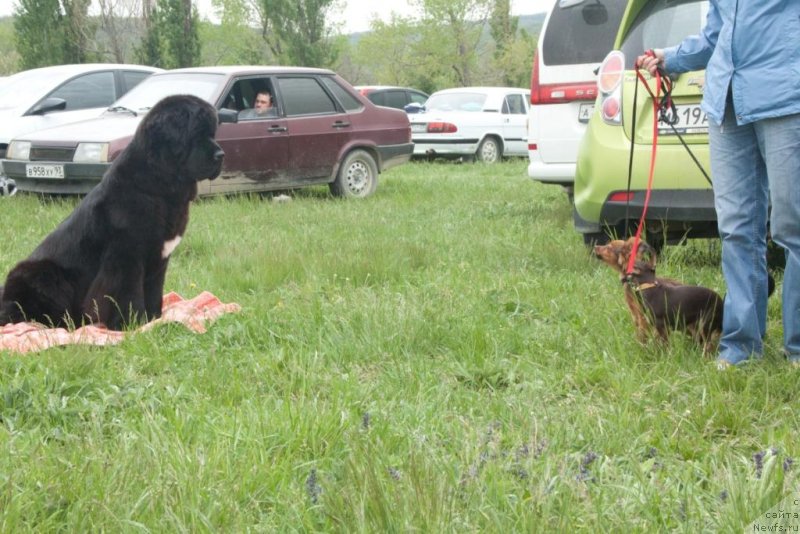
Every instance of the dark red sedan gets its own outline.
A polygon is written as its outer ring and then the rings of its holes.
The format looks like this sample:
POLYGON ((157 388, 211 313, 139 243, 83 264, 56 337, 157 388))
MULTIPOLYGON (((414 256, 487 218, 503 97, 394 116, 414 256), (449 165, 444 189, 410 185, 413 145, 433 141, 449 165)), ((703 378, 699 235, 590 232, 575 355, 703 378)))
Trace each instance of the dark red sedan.
POLYGON ((374 105, 331 70, 291 67, 255 67, 230 66, 171 70, 151 76, 112 105, 101 117, 32 133, 13 140, 2 163, 8 177, 15 180, 19 191, 64 194, 83 194, 91 189, 130 140, 143 115, 163 97, 174 94, 193 94, 215 104, 222 118, 216 138, 225 151, 224 167, 219 179, 199 183, 200 195, 278 190, 328 183, 333 194, 346 197, 366 197, 376 190, 379 172, 409 160, 413 151, 408 118, 405 112, 374 105))

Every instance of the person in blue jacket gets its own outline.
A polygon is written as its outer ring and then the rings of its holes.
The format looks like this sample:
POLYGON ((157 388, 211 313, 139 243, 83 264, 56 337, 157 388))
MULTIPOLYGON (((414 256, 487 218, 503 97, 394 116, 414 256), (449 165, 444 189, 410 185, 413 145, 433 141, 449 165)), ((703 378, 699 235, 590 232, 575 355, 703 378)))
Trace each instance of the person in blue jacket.
POLYGON ((658 66, 671 74, 706 68, 702 108, 709 117, 709 141, 715 205, 722 244, 722 268, 727 287, 724 306, 723 329, 717 362, 721 369, 761 356, 766 326, 768 288, 766 268, 767 222, 771 201, 770 230, 772 239, 784 248, 786 256, 782 293, 784 352, 793 365, 800 366, 800 3, 796 0, 710 0, 706 22, 699 35, 687 37, 679 45, 640 56, 636 64, 654 74, 658 66))

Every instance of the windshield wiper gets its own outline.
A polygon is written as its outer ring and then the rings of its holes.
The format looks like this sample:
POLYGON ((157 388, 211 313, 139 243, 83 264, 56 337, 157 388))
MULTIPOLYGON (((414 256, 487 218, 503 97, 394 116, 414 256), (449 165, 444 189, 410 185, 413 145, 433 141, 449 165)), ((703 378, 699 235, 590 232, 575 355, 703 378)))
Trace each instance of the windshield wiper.
POLYGON ((126 112, 130 113, 134 116, 138 116, 137 112, 129 108, 122 106, 113 106, 108 108, 107 107, 107 111, 116 112, 126 112))

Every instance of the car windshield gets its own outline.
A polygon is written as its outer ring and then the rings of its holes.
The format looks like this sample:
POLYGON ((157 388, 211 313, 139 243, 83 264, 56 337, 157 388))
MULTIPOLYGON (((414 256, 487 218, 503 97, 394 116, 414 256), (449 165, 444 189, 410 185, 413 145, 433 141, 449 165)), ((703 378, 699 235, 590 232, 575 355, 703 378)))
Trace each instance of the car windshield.
POLYGON ((653 0, 645 5, 636 18, 628 33, 623 40, 621 49, 625 56, 627 69, 633 69, 635 60, 645 50, 656 48, 663 48, 679 44, 686 36, 698 34, 705 22, 708 11, 708 0, 653 0))
POLYGON ((487 95, 481 93, 469 92, 450 92, 448 93, 434 94, 425 103, 426 110, 478 112, 482 111, 487 95))
POLYGON ((165 97, 177 94, 190 94, 210 102, 213 95, 225 78, 224 74, 200 73, 170 73, 150 76, 114 103, 110 109, 129 110, 137 112, 147 111, 154 106, 157 102, 165 97))

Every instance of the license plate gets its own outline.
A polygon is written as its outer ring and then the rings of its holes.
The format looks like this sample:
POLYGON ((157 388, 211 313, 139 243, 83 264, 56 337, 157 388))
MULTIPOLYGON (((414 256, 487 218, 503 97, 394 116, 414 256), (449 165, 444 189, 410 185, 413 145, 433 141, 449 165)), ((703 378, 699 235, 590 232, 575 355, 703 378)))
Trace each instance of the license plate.
POLYGON ((581 103, 579 107, 579 111, 578 118, 579 122, 584 123, 588 123, 593 113, 594 107, 594 103, 581 103))
POLYGON ((45 178, 62 179, 65 177, 64 172, 64 166, 55 164, 26 164, 26 177, 31 178, 45 178))
POLYGON ((703 112, 699 105, 676 105, 674 115, 671 110, 667 112, 667 119, 674 125, 674 131, 664 119, 659 120, 659 134, 675 134, 676 132, 682 134, 707 133, 708 129, 708 120, 707 115, 703 112))
POLYGON ((411 131, 415 133, 418 133, 425 132, 427 128, 427 124, 420 124, 416 123, 418 124, 411 124, 411 131))

